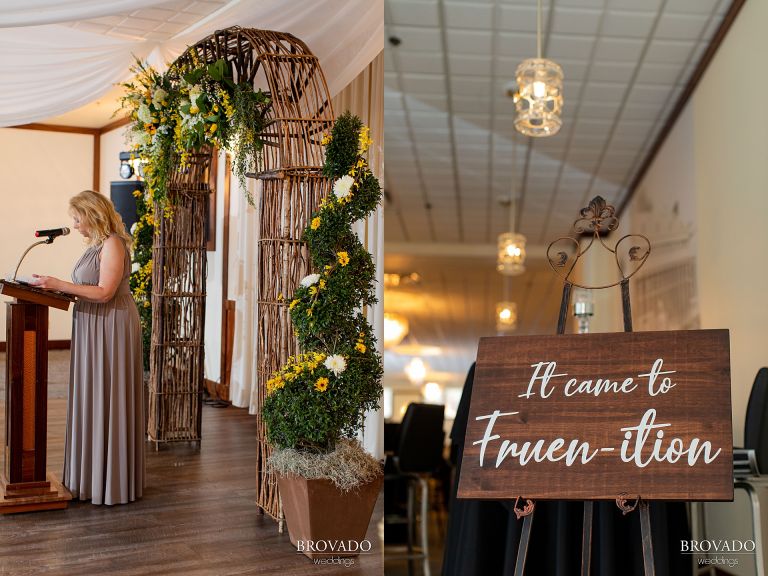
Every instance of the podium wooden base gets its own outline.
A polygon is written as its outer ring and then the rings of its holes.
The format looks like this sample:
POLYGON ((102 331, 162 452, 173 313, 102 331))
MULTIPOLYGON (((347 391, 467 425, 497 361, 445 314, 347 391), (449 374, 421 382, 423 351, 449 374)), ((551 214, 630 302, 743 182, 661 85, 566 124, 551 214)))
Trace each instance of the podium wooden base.
POLYGON ((0 476, 0 514, 7 514, 58 509, 65 509, 72 498, 71 494, 63 484, 58 481, 53 473, 47 472, 47 482, 36 482, 9 484, 4 475, 0 476))

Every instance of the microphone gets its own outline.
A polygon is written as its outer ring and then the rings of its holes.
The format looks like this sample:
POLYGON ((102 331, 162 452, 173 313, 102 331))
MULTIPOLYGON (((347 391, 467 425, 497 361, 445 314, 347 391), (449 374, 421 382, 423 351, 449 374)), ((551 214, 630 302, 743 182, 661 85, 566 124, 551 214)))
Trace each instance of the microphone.
POLYGON ((70 229, 67 227, 63 227, 61 228, 52 229, 44 230, 39 230, 35 232, 35 237, 47 237, 51 239, 60 236, 67 235, 70 233, 70 229))
POLYGON ((34 247, 41 244, 52 244, 56 237, 67 235, 70 233, 70 229, 66 227, 44 230, 39 230, 35 232, 35 237, 44 237, 44 239, 36 242, 27 248, 25 252, 22 255, 14 271, 13 275, 10 279, 11 281, 15 281, 21 264, 27 253, 34 247))

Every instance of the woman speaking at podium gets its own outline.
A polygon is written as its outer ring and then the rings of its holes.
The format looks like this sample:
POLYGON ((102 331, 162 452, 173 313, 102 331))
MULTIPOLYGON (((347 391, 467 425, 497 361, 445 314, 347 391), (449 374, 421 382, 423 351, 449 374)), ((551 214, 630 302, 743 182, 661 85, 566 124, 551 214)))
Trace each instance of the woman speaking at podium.
POLYGON ((34 276, 34 285, 69 293, 79 298, 74 307, 63 483, 77 499, 108 505, 128 503, 142 496, 145 474, 144 459, 143 373, 140 323, 137 309, 129 288, 131 239, 111 201, 97 192, 83 191, 70 199, 69 205, 75 228, 86 238, 88 248, 74 266, 72 274, 73 283, 47 276, 34 276))

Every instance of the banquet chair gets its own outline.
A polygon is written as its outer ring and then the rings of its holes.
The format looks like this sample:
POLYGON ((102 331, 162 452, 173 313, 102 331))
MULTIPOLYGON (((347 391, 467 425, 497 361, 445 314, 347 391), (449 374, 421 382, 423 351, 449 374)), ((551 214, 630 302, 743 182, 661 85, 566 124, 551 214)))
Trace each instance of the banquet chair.
POLYGON ((385 523, 396 523, 404 520, 407 524, 408 549, 406 554, 387 554, 387 559, 397 559, 408 560, 410 576, 413 560, 422 560, 424 576, 430 576, 428 534, 430 496, 428 479, 440 466, 443 461, 443 451, 444 433, 443 429, 444 405, 413 403, 408 406, 402 421, 397 449, 392 458, 391 472, 385 475, 385 482, 407 481, 407 514, 405 519, 392 516, 385 517, 385 523), (419 488, 419 546, 414 550, 414 544, 417 520, 416 507, 416 488, 419 488))
POLYGON ((734 489, 744 489, 751 503, 753 538, 755 545, 755 558, 758 576, 765 576, 760 503, 755 484, 765 485, 768 480, 768 447, 768 368, 764 367, 757 372, 750 394, 745 421, 744 448, 734 448, 733 454, 734 474, 734 489))

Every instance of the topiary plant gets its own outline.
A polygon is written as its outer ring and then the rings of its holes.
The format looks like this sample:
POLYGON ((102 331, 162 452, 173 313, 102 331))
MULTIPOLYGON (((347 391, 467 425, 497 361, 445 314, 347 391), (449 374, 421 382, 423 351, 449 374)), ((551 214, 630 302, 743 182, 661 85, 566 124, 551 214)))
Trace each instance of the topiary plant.
POLYGON ((262 411, 269 442, 280 451, 288 449, 323 454, 333 451, 342 439, 354 437, 361 428, 365 411, 377 408, 381 394, 382 361, 375 345, 377 340, 361 309, 375 303, 375 267, 370 255, 352 230, 353 223, 372 214, 382 197, 379 183, 368 167, 365 155, 371 143, 368 130, 356 116, 346 112, 335 123, 331 134, 323 139, 326 150, 325 175, 334 180, 333 193, 323 200, 318 210, 314 212, 304 234, 315 272, 305 277, 288 303, 292 322, 302 353, 292 358, 267 381, 267 396, 262 411))

